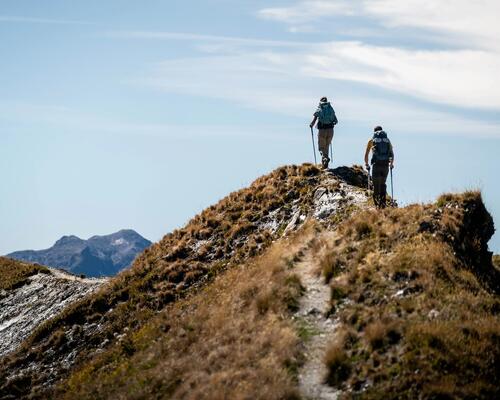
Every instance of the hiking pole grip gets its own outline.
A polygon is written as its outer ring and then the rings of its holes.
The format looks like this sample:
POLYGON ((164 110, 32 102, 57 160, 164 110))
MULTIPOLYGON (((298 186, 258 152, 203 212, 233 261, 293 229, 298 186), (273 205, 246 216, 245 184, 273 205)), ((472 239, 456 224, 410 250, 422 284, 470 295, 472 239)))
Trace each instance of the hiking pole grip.
POLYGON ((311 135, 313 148, 313 151, 315 164, 317 164, 316 153, 315 149, 314 140, 313 128, 311 127, 310 126, 311 131, 311 135))

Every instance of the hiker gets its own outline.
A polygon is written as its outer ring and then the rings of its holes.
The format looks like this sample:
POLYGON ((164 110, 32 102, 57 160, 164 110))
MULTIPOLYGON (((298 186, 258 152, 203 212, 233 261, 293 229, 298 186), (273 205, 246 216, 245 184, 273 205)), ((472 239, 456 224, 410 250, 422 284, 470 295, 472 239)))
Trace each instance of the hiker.
POLYGON ((368 162, 370 150, 372 153, 371 165, 373 168, 372 174, 373 190, 373 198, 376 208, 385 208, 386 204, 386 181, 390 167, 391 170, 394 166, 394 154, 392 145, 385 132, 381 126, 375 126, 374 131, 373 138, 369 140, 366 148, 364 160, 368 174, 371 168, 368 162))
POLYGON ((327 169, 330 161, 329 154, 329 148, 331 144, 334 132, 334 127, 338 122, 335 112, 327 98, 328 97, 322 97, 315 113, 312 121, 310 124, 311 131, 317 120, 318 120, 317 126, 318 130, 318 148, 322 157, 322 168, 327 169))

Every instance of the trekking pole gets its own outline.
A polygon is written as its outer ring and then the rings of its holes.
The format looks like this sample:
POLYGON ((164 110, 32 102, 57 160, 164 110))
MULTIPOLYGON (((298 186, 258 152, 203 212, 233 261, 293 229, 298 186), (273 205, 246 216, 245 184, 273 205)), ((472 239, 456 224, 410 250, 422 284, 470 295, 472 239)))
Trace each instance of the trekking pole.
POLYGON ((367 169, 367 177, 368 175, 367 183, 368 181, 367 186, 367 190, 370 191, 370 186, 371 174, 371 170, 369 166, 367 169))
POLYGON ((314 140, 313 128, 311 126, 311 135, 313 148, 313 152, 314 156, 315 164, 317 164, 316 153, 315 149, 314 140))
POLYGON ((391 200, 393 205, 395 204, 393 190, 393 169, 391 166, 390 170, 391 182, 391 200))
POLYGON ((330 158, 333 164, 333 147, 331 142, 330 144, 330 158))

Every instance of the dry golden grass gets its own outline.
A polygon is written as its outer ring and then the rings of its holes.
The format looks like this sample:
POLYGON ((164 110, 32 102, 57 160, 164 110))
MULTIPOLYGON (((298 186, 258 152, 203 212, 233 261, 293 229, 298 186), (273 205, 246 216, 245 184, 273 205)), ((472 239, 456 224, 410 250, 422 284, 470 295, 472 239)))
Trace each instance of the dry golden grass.
POLYGON ((495 268, 500 269, 500 255, 494 255, 493 258, 493 264, 497 267, 495 268))
POLYGON ((62 383, 56 396, 63 399, 101 399, 140 398, 156 399, 165 398, 194 399, 298 399, 295 373, 300 362, 299 338, 290 318, 290 313, 295 310, 303 289, 297 276, 293 274, 293 266, 300 258, 301 248, 305 246, 311 228, 307 228, 293 237, 273 245, 264 255, 232 269, 216 278, 214 282, 195 294, 170 306, 136 333, 126 336, 122 341, 73 374, 68 381, 62 383))
MULTIPOLYGON (((296 373, 301 361, 299 332, 294 329, 290 316, 297 308, 302 289, 298 277, 293 274, 293 265, 300 259, 310 231, 301 232, 287 241, 271 244, 279 235, 260 228, 258 222, 274 211, 285 220, 291 211, 288 202, 296 200, 306 212, 312 198, 311 191, 319 181, 317 168, 309 165, 281 168, 253 183, 251 187, 234 193, 198 215, 187 226, 168 235, 142 254, 132 267, 94 295, 67 309, 61 316, 42 325, 17 353, 0 364, 0 397, 10 395, 52 398, 113 399, 174 398, 195 399, 297 399, 296 373), (70 328, 76 343, 84 343, 88 352, 78 354, 78 367, 62 380, 54 393, 36 389, 49 376, 42 371, 28 372, 3 386, 10 375, 38 360, 59 363, 62 343, 67 354, 76 345, 64 340, 70 328), (84 327, 90 323, 100 324, 99 332, 86 337, 84 327), (106 339, 111 343, 98 354, 93 351, 106 339)), ((486 244, 494 227, 477 192, 460 195, 443 195, 435 205, 353 213, 345 223, 342 217, 330 222, 337 229, 331 240, 315 244, 323 275, 331 287, 331 306, 342 325, 340 333, 324 355, 329 373, 326 379, 331 384, 347 389, 343 397, 375 399, 499 398, 500 329, 499 271, 493 268, 486 244)))
MULTIPOLYGON (((81 341, 86 343, 85 351, 79 353, 77 362, 85 362, 92 357, 92 350, 104 343, 116 341, 115 334, 126 327, 135 330, 139 329, 157 313, 176 300, 182 298, 193 290, 197 290, 222 272, 235 266, 253 256, 262 253, 279 235, 257 226, 254 222, 266 217, 272 211, 276 211, 276 218, 285 220, 290 217, 291 209, 288 205, 295 199, 306 213, 312 202, 311 192, 320 180, 319 169, 311 165, 305 164, 301 166, 289 166, 280 168, 268 175, 259 178, 249 187, 233 193, 193 218, 185 227, 166 235, 163 239, 146 250, 136 259, 132 267, 118 275, 107 285, 91 296, 69 307, 57 317, 41 325, 22 346, 7 359, 0 362, 0 382, 8 382, 4 385, 0 384, 0 393, 10 393, 14 383, 6 379, 20 368, 26 368, 33 359, 49 363, 56 362, 81 341), (99 323, 102 329, 89 335, 84 331, 62 351, 58 348, 50 348, 51 336, 60 330, 70 331, 76 325, 83 326, 90 323, 99 323)), ((27 370, 29 385, 21 383, 16 393, 30 393, 47 379, 44 373, 33 374, 27 370)))
POLYGON ((324 362, 327 367, 327 375, 325 378, 325 382, 333 386, 338 386, 348 379, 352 371, 352 366, 346 349, 350 347, 349 335, 346 331, 341 331, 336 333, 336 339, 328 345, 325 355, 324 362))
POLYGON ((348 345, 337 342, 334 349, 328 350, 327 363, 334 378, 339 365, 348 365, 354 372, 346 379, 333 379, 335 385, 351 389, 343 397, 372 399, 453 398, 500 398, 500 388, 492 382, 499 381, 500 343, 500 300, 497 293, 498 272, 493 268, 486 244, 493 231, 492 219, 485 210, 479 193, 469 192, 462 195, 443 195, 434 206, 414 206, 377 212, 367 211, 356 214, 338 227, 338 239, 331 243, 322 260, 325 274, 331 280, 332 296, 332 309, 342 321, 343 329, 349 330, 355 337, 348 345))
POLYGON ((0 289, 8 290, 17 288, 27 283, 29 277, 38 273, 50 273, 47 268, 40 265, 36 265, 18 261, 4 257, 0 257, 0 289))

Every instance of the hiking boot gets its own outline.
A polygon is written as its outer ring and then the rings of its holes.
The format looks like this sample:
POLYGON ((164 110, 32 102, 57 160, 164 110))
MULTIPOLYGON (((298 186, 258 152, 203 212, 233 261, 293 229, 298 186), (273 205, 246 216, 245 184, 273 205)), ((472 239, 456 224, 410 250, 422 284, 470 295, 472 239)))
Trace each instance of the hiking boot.
POLYGON ((328 157, 323 157, 322 160, 322 165, 323 169, 328 169, 328 167, 330 160, 328 157))

